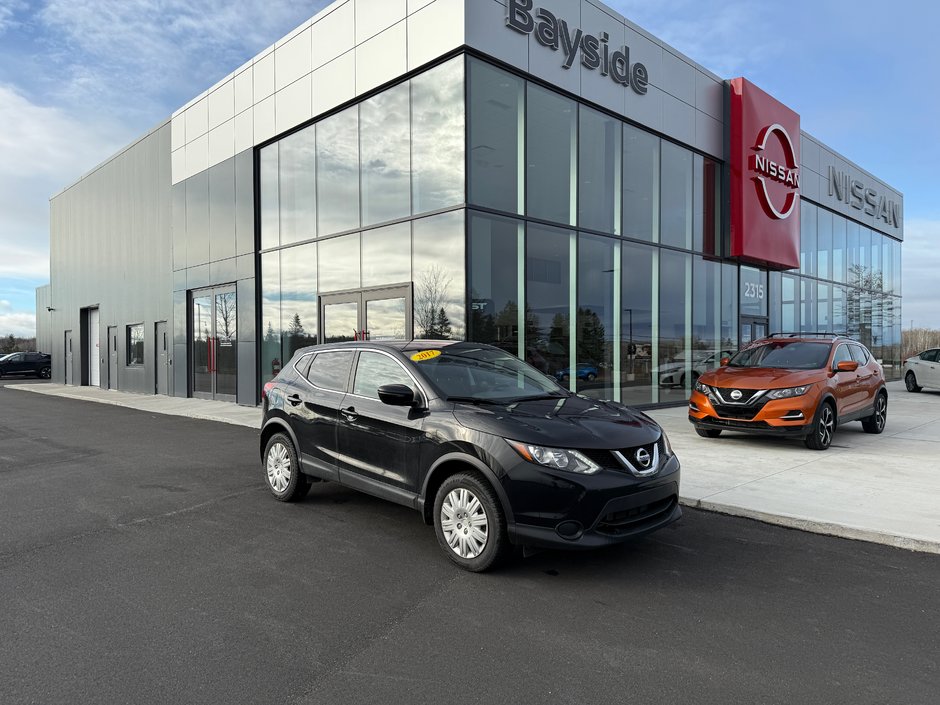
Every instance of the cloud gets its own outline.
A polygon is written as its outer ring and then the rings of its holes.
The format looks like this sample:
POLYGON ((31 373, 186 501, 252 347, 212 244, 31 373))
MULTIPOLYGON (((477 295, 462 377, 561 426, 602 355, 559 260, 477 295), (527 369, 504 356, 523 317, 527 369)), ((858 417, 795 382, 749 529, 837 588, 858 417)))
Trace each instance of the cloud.
POLYGON ((0 311, 0 338, 5 338, 11 334, 17 337, 34 337, 36 333, 36 321, 35 314, 22 312, 6 312, 0 311))
POLYGON ((9 29, 14 27, 19 24, 15 18, 15 14, 28 8, 25 0, 0 0, 0 35, 9 29))

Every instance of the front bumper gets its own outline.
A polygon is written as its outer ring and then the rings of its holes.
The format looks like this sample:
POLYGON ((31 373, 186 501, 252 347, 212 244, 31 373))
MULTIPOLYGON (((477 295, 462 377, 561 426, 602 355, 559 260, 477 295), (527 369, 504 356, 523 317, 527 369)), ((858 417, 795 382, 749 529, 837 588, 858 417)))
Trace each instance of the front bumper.
POLYGON ((649 478, 637 478, 624 469, 605 468, 595 475, 578 475, 545 469, 525 462, 517 463, 508 469, 503 485, 513 510, 515 521, 509 528, 510 540, 516 544, 536 547, 570 549, 589 549, 622 542, 657 530, 679 519, 682 513, 678 503, 681 464, 673 454, 662 461, 658 472, 649 478))
POLYGON ((753 407, 747 405, 731 406, 723 406, 713 404, 710 397, 694 389, 689 400, 688 415, 689 421, 699 428, 737 431, 784 437, 804 437, 811 432, 811 426, 815 413, 817 398, 815 394, 810 393, 800 397, 762 402, 753 407))

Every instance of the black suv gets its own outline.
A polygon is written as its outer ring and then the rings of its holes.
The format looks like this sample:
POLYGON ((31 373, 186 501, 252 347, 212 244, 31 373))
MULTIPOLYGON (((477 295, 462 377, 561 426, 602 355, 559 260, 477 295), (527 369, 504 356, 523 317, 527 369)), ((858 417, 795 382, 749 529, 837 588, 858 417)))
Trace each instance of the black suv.
POLYGON ((471 571, 484 571, 509 552, 511 544, 534 547, 589 548, 619 542, 663 527, 682 516, 678 501, 680 465, 662 429, 648 416, 616 403, 592 400, 568 392, 550 378, 503 350, 483 344, 443 341, 339 343, 301 349, 264 390, 260 445, 263 471, 270 490, 279 501, 303 499, 313 481, 330 480, 419 510, 427 524, 433 524, 441 547, 456 564, 471 571))
POLYGON ((0 356, 0 377, 11 375, 22 375, 35 376, 46 379, 51 376, 51 355, 38 352, 19 352, 0 356))

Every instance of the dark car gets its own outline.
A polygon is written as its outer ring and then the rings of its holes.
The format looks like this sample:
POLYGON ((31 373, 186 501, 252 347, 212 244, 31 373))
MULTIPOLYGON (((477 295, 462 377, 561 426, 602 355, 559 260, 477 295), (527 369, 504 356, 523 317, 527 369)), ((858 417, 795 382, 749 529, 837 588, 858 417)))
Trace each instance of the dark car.
POLYGON ((341 343, 301 349, 264 390, 261 441, 262 466, 268 486, 279 501, 303 499, 313 481, 330 480, 417 509, 427 524, 433 524, 441 547, 455 563, 471 571, 487 570, 515 545, 530 547, 591 548, 615 543, 659 529, 682 516, 678 501, 680 465, 662 429, 650 417, 616 403, 592 400, 567 392, 552 379, 505 351, 483 344, 443 341, 341 343))
POLYGON ((51 355, 38 352, 17 352, 5 356, 0 359, 0 377, 7 376, 34 376, 47 379, 51 376, 51 355))

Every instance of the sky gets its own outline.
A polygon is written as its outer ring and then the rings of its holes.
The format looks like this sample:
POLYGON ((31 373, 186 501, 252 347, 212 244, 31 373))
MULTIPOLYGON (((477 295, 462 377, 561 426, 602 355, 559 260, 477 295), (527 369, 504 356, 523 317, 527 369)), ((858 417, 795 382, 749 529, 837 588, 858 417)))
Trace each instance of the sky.
MULTIPOLYGON (((169 116, 175 110, 326 6, 326 0, 41 0, 0 0, 0 336, 35 334, 35 287, 49 282, 49 198, 169 116)), ((840 0, 608 0, 607 5, 725 79, 743 75, 799 113, 803 129, 902 192, 905 197, 905 243, 903 247, 903 326, 940 328, 935 282, 940 271, 940 194, 935 175, 940 158, 940 90, 940 3, 935 0, 899 0, 893 3, 840 0)))

